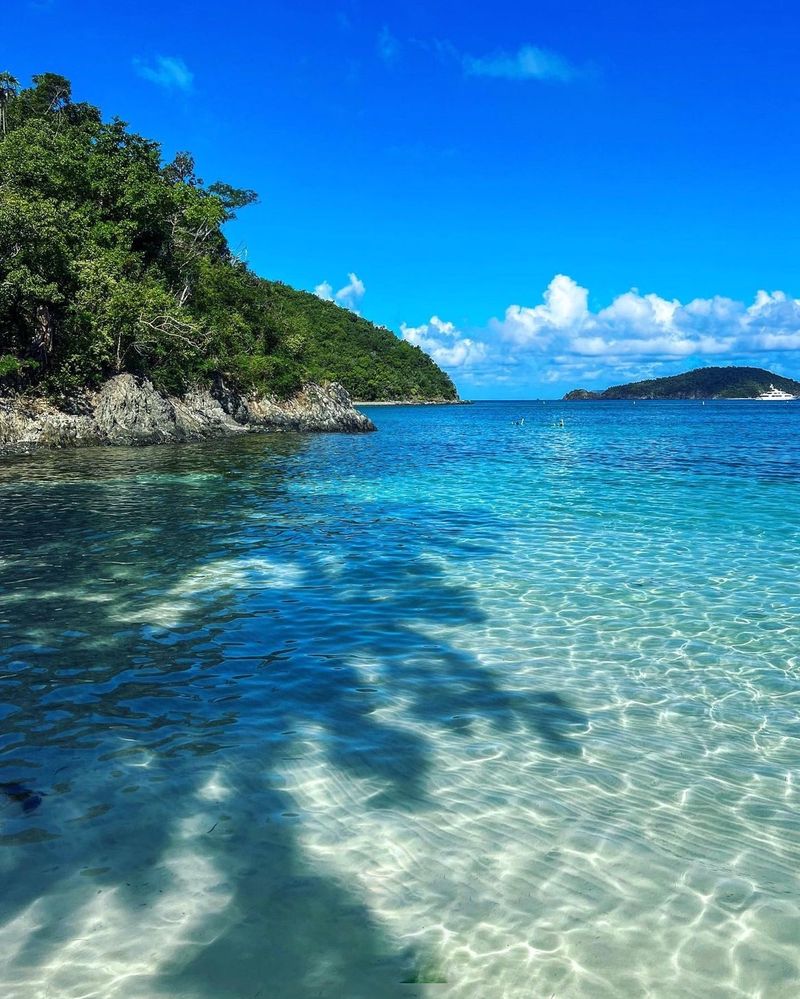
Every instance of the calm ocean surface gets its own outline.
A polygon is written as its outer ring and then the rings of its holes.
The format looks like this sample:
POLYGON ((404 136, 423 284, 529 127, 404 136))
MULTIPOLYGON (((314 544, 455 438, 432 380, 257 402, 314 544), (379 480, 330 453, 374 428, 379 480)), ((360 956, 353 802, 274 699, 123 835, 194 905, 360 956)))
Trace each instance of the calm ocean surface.
POLYGON ((367 409, 381 429, 371 436, 263 436, 175 448, 101 449, 0 460, 0 781, 10 785, 0 796, 0 991, 4 999, 239 999, 411 999, 796 998, 800 981, 800 403, 527 403, 367 409))

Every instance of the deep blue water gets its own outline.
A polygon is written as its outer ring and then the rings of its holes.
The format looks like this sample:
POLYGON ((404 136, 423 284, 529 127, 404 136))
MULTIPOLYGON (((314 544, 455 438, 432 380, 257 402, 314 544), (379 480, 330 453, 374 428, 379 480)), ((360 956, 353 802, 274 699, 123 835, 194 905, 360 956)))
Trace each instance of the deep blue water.
POLYGON ((381 999, 385 997, 794 997, 800 993, 800 692, 800 403, 546 403, 368 409, 381 430, 368 436, 259 436, 183 447, 91 450, 0 459, 0 786, 0 995, 4 997, 232 997, 381 999))

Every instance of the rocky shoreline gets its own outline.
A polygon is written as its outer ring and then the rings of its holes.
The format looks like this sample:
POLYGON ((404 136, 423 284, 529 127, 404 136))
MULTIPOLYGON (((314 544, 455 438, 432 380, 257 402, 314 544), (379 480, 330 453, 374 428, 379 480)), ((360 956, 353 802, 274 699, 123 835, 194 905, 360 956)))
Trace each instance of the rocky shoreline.
POLYGON ((271 397, 244 397, 216 378, 209 387, 194 389, 181 397, 168 396, 156 390, 149 380, 128 374, 121 374, 105 382, 99 390, 65 401, 59 406, 47 399, 19 394, 0 396, 0 452, 24 452, 40 448, 64 448, 106 445, 136 446, 194 441, 252 432, 368 432, 376 429, 371 420, 356 410, 344 388, 338 382, 324 385, 309 383, 296 395, 286 401, 271 397))

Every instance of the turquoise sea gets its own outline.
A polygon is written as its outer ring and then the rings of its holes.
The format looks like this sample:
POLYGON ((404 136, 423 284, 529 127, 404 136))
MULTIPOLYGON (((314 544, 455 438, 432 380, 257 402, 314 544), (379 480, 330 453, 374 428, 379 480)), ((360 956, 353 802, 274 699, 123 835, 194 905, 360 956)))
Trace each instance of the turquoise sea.
POLYGON ((555 403, 528 402, 368 409, 381 431, 367 436, 262 436, 178 447, 90 450, 0 459, 0 994, 6 999, 258 999, 439 999, 636 999, 796 999, 800 989, 800 403, 555 403))

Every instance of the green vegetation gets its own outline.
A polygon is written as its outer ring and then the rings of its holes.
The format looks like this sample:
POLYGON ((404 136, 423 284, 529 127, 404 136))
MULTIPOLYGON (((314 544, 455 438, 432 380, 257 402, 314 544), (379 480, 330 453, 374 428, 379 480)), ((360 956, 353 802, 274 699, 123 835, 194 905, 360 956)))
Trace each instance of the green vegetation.
POLYGON ((347 387, 353 397, 364 401, 392 399, 457 399, 456 391, 449 377, 419 348, 399 339, 387 329, 377 327, 351 312, 306 292, 302 292, 280 283, 271 283, 270 290, 274 313, 300 342, 303 361, 313 381, 338 380, 347 387))
POLYGON ((578 388, 566 394, 565 400, 601 399, 612 400, 677 399, 713 399, 754 398, 767 391, 771 386, 794 395, 800 396, 800 382, 780 376, 761 368, 729 366, 700 368, 682 374, 637 382, 611 387, 599 393, 578 388))
POLYGON ((241 389, 291 394, 306 380, 340 380, 356 399, 457 398, 452 381, 422 351, 337 305, 258 277, 231 253, 223 233, 224 224, 257 196, 223 183, 206 184, 196 176, 192 155, 180 152, 171 163, 163 164, 159 145, 132 132, 119 120, 104 122, 97 107, 72 101, 70 81, 49 72, 35 77, 26 90, 7 72, 0 76, 0 387, 33 388, 57 396, 94 386, 121 370, 149 376, 158 387, 177 393, 220 372, 241 389))

